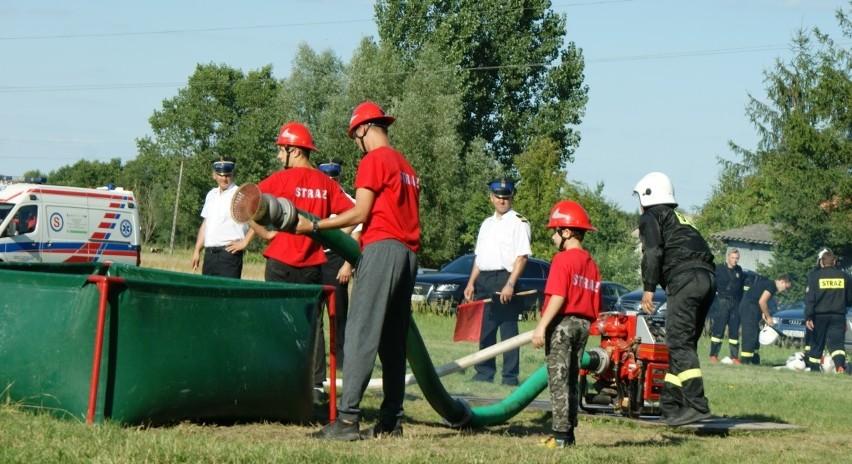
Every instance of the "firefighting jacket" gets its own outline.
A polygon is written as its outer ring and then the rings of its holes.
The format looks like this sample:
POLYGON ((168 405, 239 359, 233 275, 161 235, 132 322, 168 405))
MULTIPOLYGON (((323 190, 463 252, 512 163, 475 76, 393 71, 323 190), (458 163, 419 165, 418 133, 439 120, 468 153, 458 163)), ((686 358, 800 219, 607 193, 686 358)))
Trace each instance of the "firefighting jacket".
POLYGON ((805 297, 805 320, 813 320, 815 315, 834 314, 845 315, 847 306, 852 306, 852 278, 844 272, 833 267, 825 267, 811 272, 808 276, 808 285, 805 297))
POLYGON ((641 267, 644 291, 654 291, 658 284, 665 289, 669 280, 677 272, 693 268, 701 268, 714 272, 713 256, 705 240, 687 218, 668 205, 654 205, 646 209, 639 219, 639 234, 643 249, 641 267))

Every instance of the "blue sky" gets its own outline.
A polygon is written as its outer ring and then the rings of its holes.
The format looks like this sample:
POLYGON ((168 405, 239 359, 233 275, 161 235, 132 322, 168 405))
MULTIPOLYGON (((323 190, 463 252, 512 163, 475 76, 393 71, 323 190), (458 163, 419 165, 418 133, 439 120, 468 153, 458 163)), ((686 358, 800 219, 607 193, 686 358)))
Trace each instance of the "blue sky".
MULTIPOLYGON (((135 155, 135 139, 151 133, 147 118, 184 85, 198 63, 222 63, 247 71, 272 63, 276 77, 287 77, 297 45, 303 41, 316 50, 331 49, 346 62, 363 36, 375 36, 372 0, 263 1, 163 1, 127 2, 103 1, 70 2, 56 1, 2 1, 0 11, 0 175, 20 175, 33 168, 48 172, 82 159, 106 161, 116 157, 129 162, 135 155)), ((789 41, 797 29, 817 27, 842 41, 834 14, 837 7, 849 7, 844 0, 553 0, 553 9, 568 15, 568 39, 583 49, 590 100, 580 130, 583 138, 568 177, 591 186, 603 181, 605 196, 628 212, 638 209, 631 192, 637 180, 649 171, 660 170, 672 177, 680 204, 688 210, 705 203, 718 174, 717 157, 736 161, 727 144, 729 140, 751 149, 758 139, 744 112, 749 94, 765 100, 763 74, 778 59, 789 59, 789 41)))

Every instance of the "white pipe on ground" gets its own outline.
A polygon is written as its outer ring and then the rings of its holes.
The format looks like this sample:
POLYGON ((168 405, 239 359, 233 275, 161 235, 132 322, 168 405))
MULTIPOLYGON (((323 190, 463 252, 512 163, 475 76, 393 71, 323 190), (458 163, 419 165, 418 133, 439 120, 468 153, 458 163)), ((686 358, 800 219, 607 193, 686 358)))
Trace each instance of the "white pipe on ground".
MULTIPOLYGON (((533 331, 528 331, 474 353, 438 367, 435 370, 439 377, 454 373, 483 361, 494 358, 508 351, 522 346, 531 342, 533 331)), ((368 385, 367 389, 377 389, 382 387, 382 379, 371 379, 368 385)), ((412 373, 405 376, 405 385, 413 385, 417 383, 416 379, 412 373)), ((337 378, 336 382, 337 388, 342 388, 343 379, 337 378)), ((324 382, 325 387, 329 387, 329 381, 324 382)))

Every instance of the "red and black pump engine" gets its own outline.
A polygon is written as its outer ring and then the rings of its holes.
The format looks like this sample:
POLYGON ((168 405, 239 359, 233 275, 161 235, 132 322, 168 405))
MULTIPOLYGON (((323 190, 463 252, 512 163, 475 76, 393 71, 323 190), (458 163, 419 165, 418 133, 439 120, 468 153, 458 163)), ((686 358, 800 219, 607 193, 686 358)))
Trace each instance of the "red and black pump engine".
POLYGON ((580 372, 580 407, 588 413, 618 413, 634 418, 646 415, 660 415, 659 399, 668 365, 668 347, 665 341, 665 322, 663 318, 656 318, 637 313, 606 312, 600 314, 598 320, 591 326, 590 335, 600 335, 600 346, 585 352, 580 372))

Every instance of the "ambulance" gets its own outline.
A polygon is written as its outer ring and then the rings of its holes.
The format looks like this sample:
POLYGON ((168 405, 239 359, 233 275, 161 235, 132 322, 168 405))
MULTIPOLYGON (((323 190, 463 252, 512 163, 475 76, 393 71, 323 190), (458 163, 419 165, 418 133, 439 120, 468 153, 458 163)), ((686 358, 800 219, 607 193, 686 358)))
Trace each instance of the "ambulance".
POLYGON ((141 259, 140 250, 139 216, 134 193, 122 190, 94 189, 24 183, 0 184, 0 262, 58 263, 67 262, 110 262, 139 265, 141 259))

